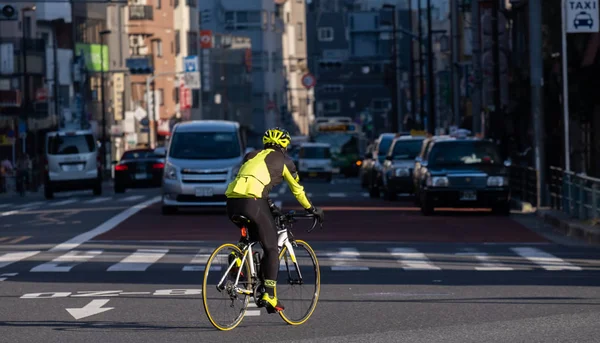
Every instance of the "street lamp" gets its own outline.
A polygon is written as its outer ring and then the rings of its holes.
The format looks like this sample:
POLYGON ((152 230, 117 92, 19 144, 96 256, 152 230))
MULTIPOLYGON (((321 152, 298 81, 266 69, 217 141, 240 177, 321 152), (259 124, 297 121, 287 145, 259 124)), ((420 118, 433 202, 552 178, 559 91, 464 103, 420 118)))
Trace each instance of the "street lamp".
POLYGON ((101 40, 101 47, 100 51, 101 57, 101 88, 102 110, 102 158, 103 168, 105 169, 107 164, 106 163, 106 143, 107 139, 106 130, 106 109, 105 88, 104 55, 104 36, 109 34, 112 32, 109 30, 104 30, 100 32, 101 40))
MULTIPOLYGON (((29 98, 29 78, 27 70, 26 33, 26 29, 25 12, 32 12, 36 10, 36 6, 29 6, 21 9, 22 14, 21 27, 22 34, 21 47, 21 51, 23 62, 22 69, 23 77, 23 88, 24 97, 23 95, 22 116, 22 120, 24 120, 27 126, 28 112, 30 103, 29 98)), ((23 139, 22 151, 23 155, 26 151, 25 139, 23 139)), ((18 129, 18 123, 17 126, 18 129)))

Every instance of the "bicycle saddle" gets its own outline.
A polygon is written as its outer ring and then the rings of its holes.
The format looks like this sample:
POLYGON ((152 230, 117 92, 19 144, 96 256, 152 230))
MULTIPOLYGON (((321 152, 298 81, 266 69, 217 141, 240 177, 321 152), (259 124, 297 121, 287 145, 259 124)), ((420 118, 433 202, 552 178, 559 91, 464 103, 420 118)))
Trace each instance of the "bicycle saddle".
POLYGON ((249 224, 250 222, 250 220, 244 216, 243 215, 239 215, 235 214, 237 215, 233 215, 231 219, 235 224, 239 226, 243 226, 249 224))

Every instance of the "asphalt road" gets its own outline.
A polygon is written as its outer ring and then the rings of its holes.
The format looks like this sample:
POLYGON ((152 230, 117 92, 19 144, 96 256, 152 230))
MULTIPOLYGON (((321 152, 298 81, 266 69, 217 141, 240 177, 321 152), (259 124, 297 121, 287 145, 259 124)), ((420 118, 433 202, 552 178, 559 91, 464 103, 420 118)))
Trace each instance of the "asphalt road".
MULTIPOLYGON (((315 181, 304 184, 314 203, 327 211, 324 229, 307 234, 299 224, 294 230, 295 236, 311 243, 319 258, 322 282, 320 299, 316 310, 308 322, 298 328, 287 325, 276 315, 269 315, 263 310, 252 309, 239 327, 229 332, 219 332, 210 325, 202 308, 201 291, 203 263, 214 247, 225 241, 236 242, 240 233, 225 217, 223 209, 190 210, 171 216, 162 216, 157 203, 158 189, 134 190, 116 196, 109 191, 97 198, 87 192, 61 194, 51 201, 31 196, 0 199, 0 292, 3 302, 0 312, 2 342, 74 342, 89 341, 124 342, 553 342, 598 342, 600 310, 600 249, 556 234, 532 217, 515 213, 509 218, 494 216, 484 211, 443 211, 431 217, 423 217, 407 197, 394 202, 368 198, 355 180, 336 179, 332 184, 315 181)), ((286 187, 274 190, 273 196, 286 210, 298 207, 286 187)))

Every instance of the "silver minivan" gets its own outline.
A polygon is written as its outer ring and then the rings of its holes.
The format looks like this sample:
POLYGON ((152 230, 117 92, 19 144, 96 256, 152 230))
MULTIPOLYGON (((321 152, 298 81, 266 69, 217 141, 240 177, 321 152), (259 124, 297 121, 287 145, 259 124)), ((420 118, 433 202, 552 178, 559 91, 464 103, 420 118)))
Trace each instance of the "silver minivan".
POLYGON ((60 131, 50 132, 46 134, 46 141, 44 191, 45 197, 49 199, 53 198, 55 192, 90 189, 93 190, 93 195, 100 195, 102 192, 102 181, 101 164, 99 160, 99 154, 95 136, 90 130, 78 130, 76 131, 60 131))
POLYGON ((239 123, 230 121, 214 120, 202 120, 185 122, 176 124, 167 147, 162 147, 155 149, 156 155, 165 156, 165 164, 162 182, 162 213, 166 215, 175 213, 179 207, 218 206, 226 206, 225 192, 228 185, 236 176, 245 155, 251 148, 245 149, 239 123))

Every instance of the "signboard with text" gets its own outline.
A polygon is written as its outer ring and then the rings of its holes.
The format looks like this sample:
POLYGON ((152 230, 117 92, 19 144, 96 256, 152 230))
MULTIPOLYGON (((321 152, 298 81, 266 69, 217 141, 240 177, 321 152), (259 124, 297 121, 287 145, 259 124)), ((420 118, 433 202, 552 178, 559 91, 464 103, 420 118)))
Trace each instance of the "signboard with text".
POLYGON ((566 24, 566 29, 567 33, 594 33, 599 31, 599 21, 598 0, 570 0, 565 2, 565 8, 566 14, 565 18, 566 24))

